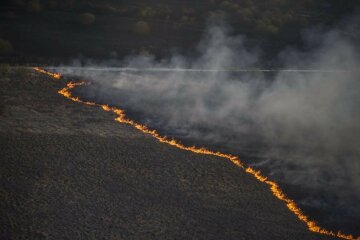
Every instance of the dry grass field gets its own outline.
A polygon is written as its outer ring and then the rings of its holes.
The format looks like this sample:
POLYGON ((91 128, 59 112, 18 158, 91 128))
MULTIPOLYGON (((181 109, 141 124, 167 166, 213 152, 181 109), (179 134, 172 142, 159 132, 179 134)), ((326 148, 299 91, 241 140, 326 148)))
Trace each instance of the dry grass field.
POLYGON ((65 84, 64 80, 57 81, 28 69, 2 67, 1 71, 0 160, 0 239, 302 239, 328 239, 328 237, 312 233, 287 209, 285 205, 274 197, 266 186, 228 162, 216 157, 205 156, 183 151, 160 143, 130 127, 113 121, 113 115, 98 108, 75 103, 56 93, 65 84))

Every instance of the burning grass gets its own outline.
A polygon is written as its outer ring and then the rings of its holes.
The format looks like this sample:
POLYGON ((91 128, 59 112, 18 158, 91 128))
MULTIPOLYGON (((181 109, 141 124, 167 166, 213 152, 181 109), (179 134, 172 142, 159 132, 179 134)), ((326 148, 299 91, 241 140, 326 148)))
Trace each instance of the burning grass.
MULTIPOLYGON (((193 146, 186 146, 176 140, 167 138, 166 136, 162 136, 155 130, 150 129, 146 126, 135 122, 127 117, 124 110, 118 108, 92 102, 84 101, 79 98, 72 95, 71 90, 78 86, 86 84, 85 82, 69 82, 64 88, 58 91, 58 93, 71 100, 88 105, 100 107, 105 111, 112 112, 118 116, 115 119, 117 122, 130 125, 144 133, 150 135, 161 142, 178 148, 184 150, 199 154, 211 155, 227 159, 237 166, 253 176, 259 181, 267 184, 273 195, 286 204, 287 208, 298 217, 298 219, 305 223, 310 231, 343 239, 360 239, 360 237, 355 237, 351 235, 345 234, 339 231, 337 232, 325 229, 320 226, 314 221, 310 220, 308 216, 305 215, 293 200, 286 196, 286 195, 277 183, 264 176, 261 172, 249 167, 242 163, 239 157, 229 154, 219 152, 215 152, 205 148, 201 148, 193 146)), ((56 79, 61 79, 61 75, 57 73, 53 73, 40 68, 34 68, 34 70, 44 74, 46 74, 56 79)))

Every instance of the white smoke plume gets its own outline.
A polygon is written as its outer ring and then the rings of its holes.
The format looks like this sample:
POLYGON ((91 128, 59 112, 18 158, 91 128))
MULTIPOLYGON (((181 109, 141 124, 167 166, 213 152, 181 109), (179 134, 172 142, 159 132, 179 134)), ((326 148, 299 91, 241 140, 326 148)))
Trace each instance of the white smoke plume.
MULTIPOLYGON (((282 182, 328 192, 340 199, 351 199, 350 206, 355 216, 360 216, 359 204, 352 204, 360 199, 360 71, 358 46, 337 29, 323 33, 317 29, 304 32, 304 40, 308 49, 303 51, 292 48, 286 48, 279 55, 277 61, 281 63, 280 69, 295 70, 291 71, 259 72, 254 71, 261 62, 261 49, 245 47, 246 38, 242 36, 233 36, 228 28, 221 26, 210 26, 206 32, 203 39, 196 50, 197 57, 191 59, 178 55, 162 60, 141 56, 130 56, 120 62, 108 62, 101 64, 88 64, 79 68, 58 68, 65 74, 79 75, 96 83, 85 92, 86 97, 125 108, 133 113, 141 115, 141 121, 149 126, 181 139, 192 140, 206 146, 218 145, 240 155, 244 153, 249 156, 254 156, 257 162, 246 161, 250 164, 266 167, 271 176, 282 182), (122 66, 122 72, 114 68, 104 71, 109 64, 122 66), (226 70, 252 70, 249 72, 224 71, 226 70), (192 71, 182 69, 198 69, 192 71)), ((311 202, 309 197, 304 199, 304 204, 311 202)))

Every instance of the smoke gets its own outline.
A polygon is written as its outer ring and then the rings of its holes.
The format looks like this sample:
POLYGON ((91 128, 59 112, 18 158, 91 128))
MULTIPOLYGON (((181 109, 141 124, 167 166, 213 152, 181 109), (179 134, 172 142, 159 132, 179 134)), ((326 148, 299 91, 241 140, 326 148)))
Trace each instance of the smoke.
MULTIPOLYGON (((329 198, 337 199, 336 208, 345 203, 353 216, 359 216, 360 186, 360 90, 358 46, 339 30, 323 32, 319 28, 304 31, 305 51, 287 47, 279 55, 277 61, 281 63, 280 68, 288 71, 260 72, 254 71, 262 61, 260 49, 246 47, 247 39, 243 36, 233 36, 230 29, 223 26, 209 26, 195 53, 196 57, 190 59, 176 54, 168 59, 160 60, 144 56, 130 56, 120 62, 113 61, 95 65, 89 63, 82 69, 61 69, 66 74, 79 75, 96 83, 81 93, 96 101, 124 107, 134 117, 153 128, 182 140, 215 147, 238 154, 248 156, 247 163, 258 166, 280 182, 329 194, 329 198), (88 71, 90 66, 98 70, 110 66, 119 65, 123 67, 122 71, 88 71), (250 71, 224 71, 241 69, 250 71), (183 69, 198 69, 191 71, 183 69)), ((301 199, 302 204, 316 205, 325 200, 305 194, 301 199)))

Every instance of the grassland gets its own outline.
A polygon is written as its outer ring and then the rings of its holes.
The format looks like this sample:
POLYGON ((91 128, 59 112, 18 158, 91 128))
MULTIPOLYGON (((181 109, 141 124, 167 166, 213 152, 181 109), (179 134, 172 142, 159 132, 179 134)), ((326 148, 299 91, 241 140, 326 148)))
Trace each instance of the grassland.
POLYGON ((0 211, 0 239, 265 239, 327 239, 327 237, 309 232, 304 224, 288 211, 284 204, 277 200, 266 187, 230 163, 218 158, 194 154, 164 145, 128 126, 116 123, 112 114, 93 107, 85 106, 68 100, 56 93, 64 84, 63 80, 57 81, 22 68, 1 68, 1 75, 0 156, 0 192, 1 196, 0 211))

